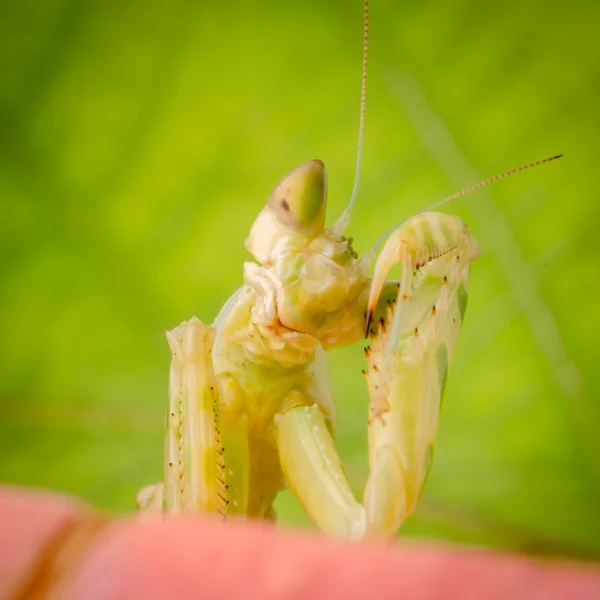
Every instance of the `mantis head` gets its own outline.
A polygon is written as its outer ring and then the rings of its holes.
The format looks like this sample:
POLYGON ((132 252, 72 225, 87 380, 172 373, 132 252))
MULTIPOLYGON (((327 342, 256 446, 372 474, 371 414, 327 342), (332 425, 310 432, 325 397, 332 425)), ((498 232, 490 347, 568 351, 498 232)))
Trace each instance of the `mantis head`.
POLYGON ((264 208, 255 221, 245 244, 249 252, 260 262, 264 264, 269 262, 273 252, 278 243, 287 238, 305 239, 309 240, 320 234, 324 228, 326 208, 326 169, 322 160, 311 160, 299 166, 286 175, 275 187, 271 193, 264 208))

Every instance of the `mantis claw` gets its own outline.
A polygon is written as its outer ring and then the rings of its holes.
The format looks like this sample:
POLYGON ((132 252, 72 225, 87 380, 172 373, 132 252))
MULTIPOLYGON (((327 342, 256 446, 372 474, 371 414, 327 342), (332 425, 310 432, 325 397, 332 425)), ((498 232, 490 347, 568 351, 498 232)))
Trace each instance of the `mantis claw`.
POLYGON ((390 284, 385 278, 394 264, 401 264, 401 276, 396 303, 386 302, 385 317, 380 317, 370 351, 366 354, 369 367, 366 378, 371 400, 369 410, 369 453, 372 466, 384 455, 388 457, 385 469, 374 469, 371 476, 369 499, 377 509, 366 508, 369 514, 379 511, 396 515, 397 519, 389 522, 390 532, 413 511, 429 469, 431 451, 436 437, 439 411, 449 357, 456 344, 467 298, 470 262, 479 256, 479 251, 466 226, 457 218, 435 213, 424 213, 410 219, 388 239, 376 264, 367 309, 367 321, 369 328, 381 302, 382 289, 390 284), (377 481, 378 473, 396 478, 396 486, 401 482, 404 498, 402 515, 398 516, 387 503, 393 501, 383 481, 377 481), (396 469, 392 455, 400 461, 396 469), (381 454, 384 447, 389 454, 381 454), (429 241, 423 245, 423 237, 429 241))

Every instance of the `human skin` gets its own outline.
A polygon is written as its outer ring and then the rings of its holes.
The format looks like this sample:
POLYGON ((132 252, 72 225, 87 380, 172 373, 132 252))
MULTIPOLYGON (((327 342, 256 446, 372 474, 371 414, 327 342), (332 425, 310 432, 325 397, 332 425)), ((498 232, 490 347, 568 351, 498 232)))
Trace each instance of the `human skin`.
POLYGON ((416 600, 435 598, 497 599, 600 598, 600 569, 594 566, 552 561, 541 561, 487 550, 408 543, 341 543, 312 534, 283 531, 262 523, 225 523, 198 517, 143 520, 136 518, 111 519, 102 516, 78 500, 48 492, 0 485, 0 600, 23 598, 87 598, 91 599, 168 598, 274 598, 323 600, 331 598, 410 598, 416 600))

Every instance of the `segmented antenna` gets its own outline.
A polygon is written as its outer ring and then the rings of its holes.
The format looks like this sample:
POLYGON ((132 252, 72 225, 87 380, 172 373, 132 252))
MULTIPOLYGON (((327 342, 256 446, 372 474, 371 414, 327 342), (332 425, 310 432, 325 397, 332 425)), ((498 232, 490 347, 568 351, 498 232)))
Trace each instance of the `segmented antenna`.
POLYGON ((368 0, 364 0, 364 21, 363 44, 363 54, 362 71, 360 113, 357 155, 355 177, 350 202, 340 217, 334 224, 331 229, 335 234, 340 235, 345 230, 349 223, 351 211, 355 202, 358 192, 362 156, 362 152, 364 133, 364 123, 366 100, 367 67, 368 63, 368 37, 369 19, 368 0))
MULTIPOLYGON (((524 165, 493 176, 452 194, 428 206, 414 215, 410 217, 427 212, 444 204, 504 178, 531 168, 537 166, 544 164, 562 157, 564 155, 560 154, 524 165)), ((383 241, 403 224, 408 219, 406 219, 396 224, 382 235, 376 242, 371 250, 376 249, 383 241)))
POLYGON ((524 165, 494 176, 458 191, 429 206, 420 212, 425 212, 442 205, 450 201, 465 195, 487 185, 509 176, 531 168, 537 166, 541 165, 560 158, 564 155, 560 154, 524 165))

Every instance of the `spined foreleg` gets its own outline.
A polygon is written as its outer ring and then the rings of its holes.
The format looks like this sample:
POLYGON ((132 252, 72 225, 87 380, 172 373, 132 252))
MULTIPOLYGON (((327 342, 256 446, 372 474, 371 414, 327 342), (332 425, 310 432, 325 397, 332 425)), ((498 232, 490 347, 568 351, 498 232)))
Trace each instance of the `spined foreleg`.
POLYGON ((373 316, 381 290, 386 286, 385 277, 393 264, 400 263, 402 271, 396 303, 390 302, 384 318, 371 324, 372 347, 367 352, 369 370, 366 375, 371 401, 368 431, 370 473, 361 505, 352 495, 332 439, 319 406, 306 397, 303 406, 296 406, 277 416, 276 437, 283 469, 289 484, 316 525, 329 534, 352 539, 368 536, 386 537, 394 534, 402 523, 414 510, 429 469, 437 431, 439 410, 450 358, 454 349, 464 314, 468 292, 470 262, 478 257, 478 250, 465 225, 451 216, 426 214, 412 218, 388 240, 376 267, 367 315, 373 316), (432 224, 438 224, 438 230, 431 230, 432 224))

